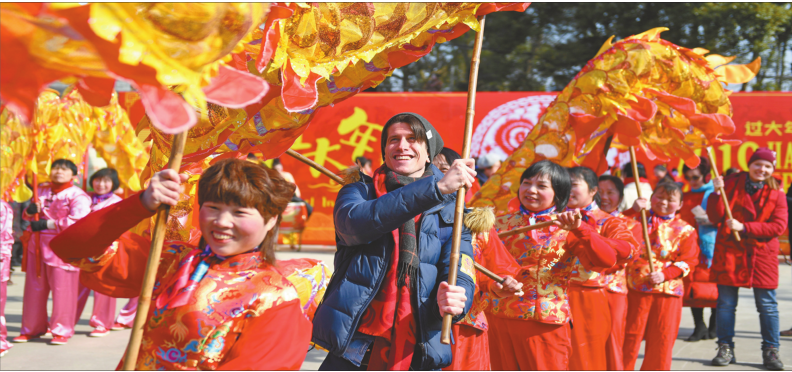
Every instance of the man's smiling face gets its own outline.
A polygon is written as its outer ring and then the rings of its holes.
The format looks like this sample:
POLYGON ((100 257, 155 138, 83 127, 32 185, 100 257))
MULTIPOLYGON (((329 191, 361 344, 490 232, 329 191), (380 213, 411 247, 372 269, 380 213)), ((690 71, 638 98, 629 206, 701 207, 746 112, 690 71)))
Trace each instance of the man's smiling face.
POLYGON ((392 125, 388 128, 388 134, 385 146, 385 164, 393 171, 404 176, 415 177, 419 177, 423 174, 425 167, 428 162, 428 152, 426 143, 418 141, 415 134, 410 128, 408 124, 399 122, 392 125))

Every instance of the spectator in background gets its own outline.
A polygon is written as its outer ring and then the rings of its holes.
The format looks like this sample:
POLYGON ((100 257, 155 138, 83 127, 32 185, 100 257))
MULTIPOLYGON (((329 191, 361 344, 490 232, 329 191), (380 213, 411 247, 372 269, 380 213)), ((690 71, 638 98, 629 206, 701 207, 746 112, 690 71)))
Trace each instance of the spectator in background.
POLYGON ((291 200, 291 202, 301 202, 305 204, 307 210, 307 214, 310 219, 311 213, 312 215, 313 208, 310 204, 301 198, 300 190, 296 183, 294 176, 289 172, 285 171, 281 162, 278 157, 277 159, 273 159, 272 168, 278 172, 284 180, 291 183, 295 185, 295 190, 294 195, 291 200))
POLYGON ((738 169, 733 167, 731 168, 730 168, 724 172, 724 177, 733 174, 738 173, 741 171, 738 169))
MULTIPOLYGON (((788 190, 786 194, 787 203, 788 205, 792 205, 792 187, 788 186, 788 190)), ((790 330, 781 331, 779 335, 787 337, 792 336, 792 328, 788 329, 790 330)), ((789 218, 788 219, 788 231, 792 231, 792 228, 789 228, 789 223, 792 222, 792 208, 788 213, 789 218)), ((733 169, 735 168, 730 168, 733 169)))
MULTIPOLYGON (((443 147, 438 155, 433 159, 433 164, 444 173, 447 172, 451 164, 458 159, 461 159, 461 155, 460 155, 455 151, 447 147, 443 147)), ((465 198, 465 202, 468 203, 473 197, 481 188, 481 184, 474 182, 471 187, 467 189, 465 198)))
POLYGON ((653 169, 653 170, 655 177, 659 180, 657 184, 662 183, 662 179, 665 178, 668 173, 666 166, 663 164, 657 164, 653 169))
POLYGON ((13 201, 9 204, 12 208, 14 217, 13 220, 13 233, 14 241, 12 251, 11 265, 13 271, 13 266, 21 266, 24 248, 21 240, 24 232, 27 228, 29 224, 29 221, 23 219, 22 216, 24 210, 28 208, 30 200, 19 203, 13 201))
POLYGON ((0 357, 4 356, 12 346, 7 339, 7 331, 4 313, 7 296, 7 283, 10 277, 11 248, 14 240, 13 233, 13 210, 10 205, 3 200, 0 200, 0 357))
POLYGON ((372 160, 368 158, 363 156, 360 156, 355 159, 355 163, 360 169, 363 173, 371 177, 373 174, 373 170, 372 166, 373 166, 372 160))
MULTIPOLYGON (((624 188, 624 196, 621 203, 619 205, 619 211, 622 212, 630 208, 638 197, 631 163, 628 163, 623 166, 622 171, 623 179, 625 187, 624 188)), ((642 196, 648 199, 652 193, 652 187, 647 178, 644 165, 639 162, 637 164, 640 187, 641 187, 642 196)))
POLYGON ((748 161, 748 172, 742 172, 725 177, 718 177, 712 182, 717 190, 724 189, 732 206, 732 219, 727 219, 724 205, 718 190, 709 196, 707 213, 710 221, 719 226, 710 277, 718 284, 717 318, 718 352, 711 365, 726 366, 735 362, 733 338, 739 287, 752 288, 757 309, 759 313, 759 322, 762 339, 763 361, 765 368, 772 370, 783 370, 783 364, 779 357, 780 337, 779 312, 775 293, 779 283, 778 264, 779 237, 787 227, 788 211, 787 199, 780 189, 780 181, 775 178, 776 153, 768 148, 758 148, 748 161), (732 231, 737 231, 741 238, 740 242, 734 240, 732 231))
POLYGON ((497 155, 490 153, 482 156, 478 158, 477 163, 477 178, 481 186, 486 183, 489 178, 497 172, 501 165, 501 161, 497 155))

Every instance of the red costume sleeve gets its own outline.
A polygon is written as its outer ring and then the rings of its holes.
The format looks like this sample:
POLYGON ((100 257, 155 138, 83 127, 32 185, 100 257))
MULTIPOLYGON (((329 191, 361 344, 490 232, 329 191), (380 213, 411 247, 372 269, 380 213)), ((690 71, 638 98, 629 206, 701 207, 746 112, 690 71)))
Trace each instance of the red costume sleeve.
POLYGON ((700 251, 698 243, 698 233, 694 230, 680 242, 680 249, 670 266, 662 270, 666 281, 686 276, 698 263, 698 259, 700 251))
POLYGON ((57 255, 66 262, 81 268, 81 283, 93 290, 114 297, 130 298, 139 295, 150 247, 150 240, 128 232, 133 227, 140 221, 153 215, 141 203, 138 193, 120 202, 89 214, 59 234, 51 241, 50 246, 57 255), (120 244, 116 245, 112 243, 117 240, 120 244))
POLYGON ((218 370, 299 370, 309 349, 312 330, 312 326, 301 310, 299 300, 294 300, 267 310, 261 315, 249 319, 238 339, 218 367, 218 370))
MULTIPOLYGON (((516 277, 521 268, 514 258, 508 251, 498 236, 495 228, 493 226, 488 235, 489 237, 486 246, 480 237, 479 243, 485 249, 482 249, 482 265, 486 268, 502 277, 507 276, 516 277)), ((494 282, 492 279, 478 272, 477 277, 479 288, 489 289, 494 282)))
MULTIPOLYGON (((572 253, 577 256, 584 268, 599 272, 612 267, 616 264, 618 255, 617 250, 614 246, 615 242, 603 237, 595 231, 593 227, 584 222, 579 228, 571 231, 567 236, 567 244, 572 253)), ((624 247, 619 248, 624 250, 624 247)))
MULTIPOLYGON (((722 201, 722 197, 718 193, 713 192, 708 198, 707 207, 707 214, 710 221, 716 226, 725 221, 725 210, 724 205, 722 201)), ((728 190, 727 193, 728 196, 728 190)))
POLYGON ((627 218, 630 218, 635 219, 640 218, 640 213, 635 211, 632 207, 630 207, 622 212, 622 215, 627 218))
POLYGON ((786 197, 776 190, 773 194, 778 194, 777 201, 770 217, 766 222, 744 222, 745 231, 744 232, 747 236, 762 239, 770 239, 775 238, 781 235, 787 227, 788 221, 788 206, 786 197))
POLYGON ((600 233, 617 253, 617 261, 615 266, 621 267, 639 254, 638 249, 639 244, 635 239, 626 222, 620 218, 613 217, 608 219, 602 226, 600 233))

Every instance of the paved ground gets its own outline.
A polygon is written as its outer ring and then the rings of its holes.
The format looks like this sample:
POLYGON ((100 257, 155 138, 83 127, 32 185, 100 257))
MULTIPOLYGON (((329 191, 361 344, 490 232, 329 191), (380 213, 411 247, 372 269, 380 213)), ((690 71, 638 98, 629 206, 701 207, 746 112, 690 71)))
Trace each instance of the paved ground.
MULTIPOLYGON (((65 346, 52 346, 47 344, 47 339, 26 344, 18 344, 0 361, 0 370, 114 370, 125 349, 129 336, 129 331, 114 332, 103 338, 90 338, 86 336, 91 330, 88 321, 92 304, 91 298, 76 328, 76 335, 65 346)), ((708 362, 715 356, 715 340, 691 343, 683 341, 692 333, 693 324, 689 309, 684 309, 678 342, 674 346, 673 370, 762 370, 758 316, 750 290, 741 290, 736 323, 736 352, 738 363, 725 368, 711 367, 708 362)), ((11 276, 14 284, 8 288, 8 299, 6 314, 10 338, 19 335, 22 307, 22 296, 24 284, 24 274, 17 269, 11 276)), ((792 267, 783 264, 780 268, 781 286, 777 293, 782 330, 792 328, 792 267)), ((321 259, 332 266, 332 252, 314 247, 306 247, 300 253, 283 251, 277 253, 279 258, 309 257, 321 259)), ((303 370, 317 370, 327 353, 313 349, 308 355, 302 367, 303 370)), ((782 338, 781 345, 782 359, 788 370, 792 370, 792 337, 782 338)), ((126 300, 119 300, 118 309, 122 307, 126 300)), ((705 319, 709 317, 709 310, 705 310, 705 319)), ((640 368, 641 359, 636 367, 640 368)))

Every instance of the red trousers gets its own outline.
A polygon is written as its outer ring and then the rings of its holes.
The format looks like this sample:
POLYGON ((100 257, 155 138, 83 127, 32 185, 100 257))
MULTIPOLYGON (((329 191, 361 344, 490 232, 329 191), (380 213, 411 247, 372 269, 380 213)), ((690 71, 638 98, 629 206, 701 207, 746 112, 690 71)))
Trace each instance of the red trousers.
POLYGON ((623 351, 625 332, 625 327, 627 312, 627 294, 615 293, 608 291, 607 293, 609 306, 611 315, 611 328, 606 347, 607 370, 624 370, 623 357, 623 351))
POLYGON ((642 339, 646 338, 645 352, 641 370, 670 370, 674 343, 677 337, 681 318, 682 298, 664 294, 651 294, 630 290, 627 296, 628 304, 627 318, 626 322, 629 326, 625 333, 624 350, 624 370, 634 370, 642 339))
POLYGON ((490 363, 490 356, 487 331, 482 330, 466 325, 456 324, 452 326, 453 341, 455 342, 451 345, 452 355, 452 361, 451 365, 443 369, 444 371, 465 370, 491 370, 490 363))
POLYGON ((535 321, 503 318, 488 315, 489 328, 489 341, 492 370, 568 370, 569 364, 569 355, 571 351, 569 325, 548 324, 535 321))
POLYGON ((569 363, 569 370, 607 370, 606 345, 611 332, 611 316, 606 289, 571 285, 568 291, 572 325, 571 330, 571 353, 569 363))

